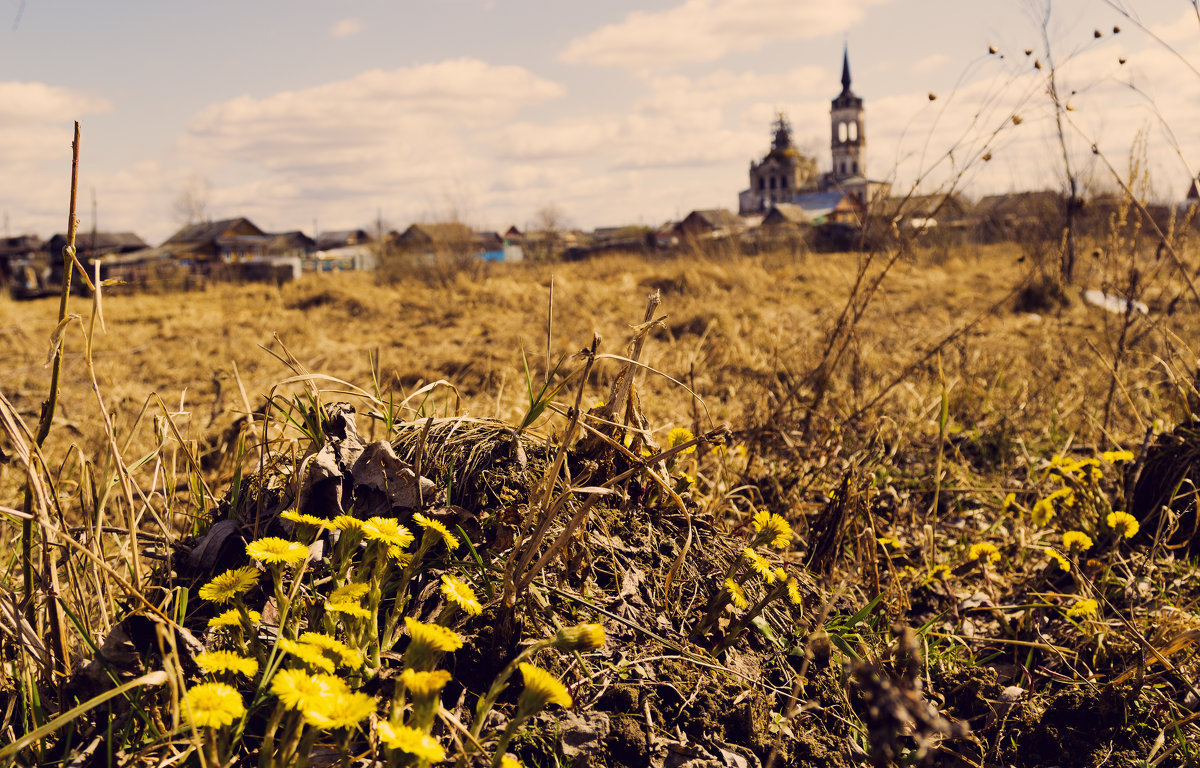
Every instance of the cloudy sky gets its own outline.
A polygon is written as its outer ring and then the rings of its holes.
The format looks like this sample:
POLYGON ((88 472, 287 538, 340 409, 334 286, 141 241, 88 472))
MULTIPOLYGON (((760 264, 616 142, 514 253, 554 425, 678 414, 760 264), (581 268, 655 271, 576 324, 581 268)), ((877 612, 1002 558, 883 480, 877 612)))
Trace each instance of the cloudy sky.
POLYGON ((1131 154, 1141 160, 1155 198, 1181 198, 1200 151, 1200 18, 1191 0, 1054 0, 1046 42, 1041 24, 1048 0, 440 0, 220 0, 165 2, 161 0, 8 0, 0 4, 0 223, 4 233, 50 235, 65 228, 72 119, 82 122, 81 225, 90 229, 94 193, 100 230, 134 231, 157 244, 181 224, 177 201, 190 188, 213 219, 244 214, 268 231, 363 227, 380 214, 393 227, 454 217, 484 228, 525 227, 552 204, 574 225, 659 224, 701 207, 735 207, 751 160, 767 151, 773 114, 786 112, 800 146, 829 168, 829 102, 839 91, 843 43, 849 44, 853 89, 865 100, 869 176, 930 192, 952 180, 972 195, 1060 185, 1062 163, 1046 81, 1053 63, 1075 166, 1093 187, 1112 185, 1105 161, 1127 176, 1131 154))

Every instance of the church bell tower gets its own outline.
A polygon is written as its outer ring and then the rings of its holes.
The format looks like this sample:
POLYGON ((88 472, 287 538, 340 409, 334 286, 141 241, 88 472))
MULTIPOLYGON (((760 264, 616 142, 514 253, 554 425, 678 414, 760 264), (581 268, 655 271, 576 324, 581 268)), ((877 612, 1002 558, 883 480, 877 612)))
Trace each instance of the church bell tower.
POLYGON ((865 153, 864 116, 863 100, 852 92, 847 46, 844 50, 843 69, 841 81, 843 86, 841 93, 832 101, 831 112, 831 122, 832 178, 839 182, 846 179, 866 177, 865 153))

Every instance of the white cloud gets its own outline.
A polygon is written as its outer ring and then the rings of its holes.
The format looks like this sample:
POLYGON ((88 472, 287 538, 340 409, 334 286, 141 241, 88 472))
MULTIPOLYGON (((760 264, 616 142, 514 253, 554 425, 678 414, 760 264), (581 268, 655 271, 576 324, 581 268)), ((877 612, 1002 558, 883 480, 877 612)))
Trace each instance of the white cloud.
POLYGON ((819 38, 844 30, 862 19, 868 8, 889 0, 846 0, 834 3, 827 0, 686 0, 680 5, 658 12, 633 11, 624 20, 603 27, 569 42, 560 57, 566 62, 648 69, 686 62, 715 61, 732 52, 756 50, 773 41, 819 38))
POLYGON ((338 21, 331 27, 329 32, 330 36, 336 39, 343 39, 355 35, 363 29, 363 25, 361 21, 355 18, 347 18, 338 21))
POLYGON ((563 87, 517 66, 497 66, 473 59, 458 59, 388 71, 372 70, 338 82, 258 98, 244 96, 205 108, 192 120, 180 143, 184 164, 212 169, 215 204, 229 214, 256 211, 267 220, 285 220, 290 208, 301 222, 310 220, 313 210, 332 225, 332 217, 356 226, 379 205, 442 196, 453 178, 463 178, 461 197, 480 197, 498 172, 486 140, 528 106, 561 97, 563 87))
POLYGON ((949 57, 944 54, 932 54, 921 59, 913 63, 910 68, 915 74, 926 74, 935 71, 948 65, 950 61, 949 57))
POLYGON ((38 224, 47 220, 61 228, 66 219, 66 204, 71 158, 70 149, 74 120, 112 110, 112 104, 103 98, 82 92, 36 82, 0 82, 0 166, 5 183, 0 183, 0 206, 19 227, 28 226, 26 222, 38 224), (51 184, 30 183, 36 180, 52 180, 51 184))

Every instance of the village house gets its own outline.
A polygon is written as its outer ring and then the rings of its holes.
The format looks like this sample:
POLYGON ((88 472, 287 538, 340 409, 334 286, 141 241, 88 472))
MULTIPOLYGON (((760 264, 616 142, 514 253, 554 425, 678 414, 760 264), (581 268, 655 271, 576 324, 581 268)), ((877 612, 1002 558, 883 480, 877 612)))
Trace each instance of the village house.
POLYGON ((32 261, 45 251, 46 245, 40 238, 34 235, 23 235, 0 238, 0 287, 12 281, 19 264, 23 265, 32 261))
POLYGON ((270 237, 244 216, 212 222, 205 222, 186 226, 174 234, 159 247, 163 254, 178 260, 191 262, 230 263, 250 260, 263 257, 270 237))
POLYGON ((352 246, 361 246, 370 244, 374 242, 374 238, 364 229, 350 229, 322 232, 316 235, 315 251, 327 251, 352 246))
POLYGON ((685 218, 675 225, 675 229, 681 238, 700 239, 722 239, 734 236, 741 233, 746 227, 746 223, 737 215, 727 209, 705 209, 690 212, 685 218))
MULTIPOLYGON (((89 258, 99 258, 112 254, 123 254, 147 248, 148 244, 137 235, 130 232, 113 233, 105 232, 76 232, 76 253, 81 263, 86 264, 89 258)), ((66 234, 55 234, 46 245, 48 258, 52 260, 60 257, 61 252, 67 241, 66 234)))
POLYGON ((965 224, 970 208, 966 201, 959 195, 950 193, 933 193, 891 197, 877 205, 878 213, 885 221, 907 229, 928 229, 940 226, 956 226, 965 224))

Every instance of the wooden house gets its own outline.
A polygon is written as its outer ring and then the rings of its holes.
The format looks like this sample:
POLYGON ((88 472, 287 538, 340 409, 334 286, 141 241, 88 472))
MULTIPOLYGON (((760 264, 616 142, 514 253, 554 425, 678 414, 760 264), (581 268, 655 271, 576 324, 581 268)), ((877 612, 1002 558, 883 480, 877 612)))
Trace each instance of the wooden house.
POLYGON ((703 209, 692 211, 681 221, 676 225, 676 229, 681 237, 716 239, 721 239, 733 236, 741 232, 744 228, 743 221, 738 215, 727 209, 703 209))
POLYGON ((246 218, 237 218, 189 225, 180 230, 162 244, 161 248, 164 253, 175 259, 192 262, 228 263, 246 261, 263 257, 270 237, 246 218))
POLYGON ((365 229, 349 229, 345 230, 330 231, 319 233, 316 237, 314 250, 323 251, 352 246, 366 245, 375 241, 365 229))

